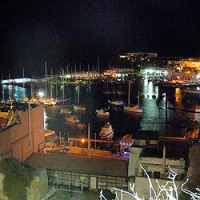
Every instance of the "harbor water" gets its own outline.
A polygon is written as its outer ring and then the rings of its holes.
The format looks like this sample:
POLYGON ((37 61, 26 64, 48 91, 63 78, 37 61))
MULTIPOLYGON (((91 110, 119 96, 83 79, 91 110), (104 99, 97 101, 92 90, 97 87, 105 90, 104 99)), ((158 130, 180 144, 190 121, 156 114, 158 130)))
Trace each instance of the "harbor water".
MULTIPOLYGON (((185 98, 182 93, 180 88, 164 88, 159 86, 153 85, 153 83, 146 80, 141 80, 138 82, 133 82, 131 85, 131 98, 130 100, 132 104, 137 104, 138 100, 138 90, 139 92, 139 102, 143 110, 143 113, 131 113, 124 111, 122 107, 114 107, 109 105, 107 101, 112 99, 123 100, 127 105, 128 97, 128 82, 123 83, 109 82, 109 89, 112 93, 108 95, 101 93, 106 83, 98 83, 90 85, 65 85, 63 93, 63 85, 61 84, 57 86, 52 86, 52 97, 58 96, 61 99, 70 99, 63 104, 62 100, 60 104, 53 106, 45 106, 44 115, 44 128, 54 130, 57 134, 61 133, 63 137, 87 137, 87 129, 79 129, 76 125, 67 123, 66 120, 66 114, 61 114, 60 109, 64 107, 72 110, 72 114, 78 116, 81 123, 86 125, 90 124, 91 130, 91 138, 99 138, 99 133, 102 127, 106 122, 110 122, 115 132, 114 137, 115 139, 119 139, 128 134, 133 134, 140 130, 159 131, 160 135, 183 136, 183 129, 185 122, 189 119, 196 121, 200 121, 200 113, 188 112, 183 111, 181 108, 192 109, 199 105, 199 98, 185 98), (86 107, 86 111, 82 112, 73 110, 73 104, 77 102, 78 96, 79 92, 79 102, 86 107), (95 111, 101 108, 105 108, 109 109, 110 115, 109 117, 98 116, 95 111)), ((30 85, 26 84, 25 87, 19 86, 4 85, 4 93, 5 99, 10 97, 19 102, 22 100, 23 96, 31 97, 31 89, 30 85)), ((36 85, 34 89, 34 96, 36 96, 40 93, 45 91, 45 86, 36 85)))

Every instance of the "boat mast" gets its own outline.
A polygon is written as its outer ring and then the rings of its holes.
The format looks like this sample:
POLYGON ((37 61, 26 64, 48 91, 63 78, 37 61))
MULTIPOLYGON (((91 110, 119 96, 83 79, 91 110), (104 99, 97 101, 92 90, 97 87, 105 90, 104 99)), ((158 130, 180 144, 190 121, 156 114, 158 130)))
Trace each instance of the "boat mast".
POLYGON ((23 70, 23 89, 25 87, 24 78, 25 73, 24 72, 24 67, 23 70))
POLYGON ((46 88, 46 98, 48 95, 48 73, 47 66, 47 62, 45 60, 45 74, 46 88))
POLYGON ((64 90, 64 69, 63 72, 62 80, 63 84, 63 106, 64 104, 64 95, 65 97, 64 90))
POLYGON ((79 101, 80 89, 80 84, 78 87, 78 104, 79 106, 79 101))
POLYGON ((3 73, 2 75, 2 102, 6 101, 4 99, 4 93, 3 80, 3 73))
POLYGON ((139 101, 140 101, 139 98, 140 98, 139 95, 140 95, 139 92, 138 90, 138 92, 138 107, 140 102, 139 101))
POLYGON ((50 82, 50 99, 52 99, 52 69, 51 69, 50 82))
POLYGON ((10 73, 9 74, 9 99, 11 99, 11 98, 10 91, 11 93, 10 88, 10 84, 11 80, 10 73))
POLYGON ((129 84, 128 95, 128 106, 130 106, 130 82, 129 80, 129 84))

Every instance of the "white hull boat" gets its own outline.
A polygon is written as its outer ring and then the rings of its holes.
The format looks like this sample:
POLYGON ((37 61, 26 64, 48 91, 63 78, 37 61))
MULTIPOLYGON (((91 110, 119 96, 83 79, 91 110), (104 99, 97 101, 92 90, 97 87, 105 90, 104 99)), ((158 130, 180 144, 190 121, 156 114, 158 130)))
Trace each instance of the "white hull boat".
POLYGON ((139 92, 138 90, 138 95, 137 99, 138 97, 138 101, 137 105, 130 105, 130 83, 129 81, 129 85, 128 98, 128 106, 125 106, 124 109, 125 111, 137 113, 142 113, 143 111, 140 106, 139 99, 139 92))
POLYGON ((74 109, 78 110, 79 111, 85 111, 86 109, 86 107, 79 105, 73 105, 74 109))
POLYGON ((73 115, 69 117, 66 117, 66 121, 70 123, 74 123, 72 124, 79 123, 80 122, 77 116, 73 115))
POLYGON ((101 139, 112 139, 114 135, 114 131, 110 123, 108 123, 104 125, 101 130, 99 134, 101 137, 101 139))
POLYGON ((123 106, 124 102, 120 100, 114 100, 112 101, 108 100, 108 103, 112 104, 110 105, 119 106, 123 106))
POLYGON ((95 111, 97 112, 96 113, 99 115, 105 116, 109 116, 109 112, 104 110, 105 109, 99 109, 95 111))
POLYGON ((128 105, 130 106, 125 106, 124 109, 126 111, 138 113, 142 113, 144 111, 139 107, 141 106, 136 105, 132 106, 128 105))
POLYGON ((70 110, 65 108, 61 108, 60 111, 60 113, 65 114, 71 114, 73 112, 71 111, 70 110))

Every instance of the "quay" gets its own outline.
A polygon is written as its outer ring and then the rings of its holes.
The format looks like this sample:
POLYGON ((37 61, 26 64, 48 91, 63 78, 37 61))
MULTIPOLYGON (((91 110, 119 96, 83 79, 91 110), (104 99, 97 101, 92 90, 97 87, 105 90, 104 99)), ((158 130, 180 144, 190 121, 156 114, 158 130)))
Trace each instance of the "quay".
MULTIPOLYGON (((88 142, 88 139, 84 138, 80 138, 70 137, 68 139, 69 144, 71 142, 69 141, 82 142, 88 142)), ((114 141, 112 140, 107 140, 93 139, 89 139, 90 142, 101 143, 114 143, 114 141)))

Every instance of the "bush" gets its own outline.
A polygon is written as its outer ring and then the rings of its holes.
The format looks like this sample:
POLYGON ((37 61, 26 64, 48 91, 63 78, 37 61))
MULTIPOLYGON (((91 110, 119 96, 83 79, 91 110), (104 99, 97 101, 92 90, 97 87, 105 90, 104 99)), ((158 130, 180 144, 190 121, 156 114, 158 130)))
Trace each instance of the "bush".
POLYGON ((4 174, 5 176, 3 183, 3 191, 5 195, 10 199, 8 200, 14 200, 18 199, 22 200, 26 200, 26 188, 29 187, 33 177, 29 170, 22 165, 17 159, 13 158, 9 158, 7 159, 3 159, 0 164, 0 172, 4 174))

